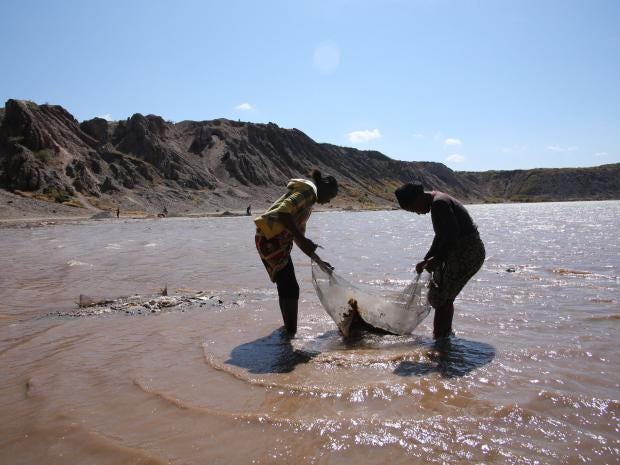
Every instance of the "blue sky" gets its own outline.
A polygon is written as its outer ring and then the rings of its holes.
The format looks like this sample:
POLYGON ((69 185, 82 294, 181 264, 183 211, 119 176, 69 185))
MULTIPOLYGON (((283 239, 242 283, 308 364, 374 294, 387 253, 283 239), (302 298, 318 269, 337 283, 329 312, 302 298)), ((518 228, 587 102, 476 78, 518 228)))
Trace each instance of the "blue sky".
POLYGON ((441 162, 456 170, 521 169, 537 167, 589 166, 620 162, 620 1, 588 0, 452 1, 428 0, 205 1, 111 0, 55 1, 1 0, 0 5, 0 101, 14 98, 64 105, 79 121, 100 115, 117 121, 137 113, 154 113, 172 121, 213 119, 221 117, 256 122, 273 122, 282 127, 300 129, 316 141, 379 151, 395 159, 441 162))

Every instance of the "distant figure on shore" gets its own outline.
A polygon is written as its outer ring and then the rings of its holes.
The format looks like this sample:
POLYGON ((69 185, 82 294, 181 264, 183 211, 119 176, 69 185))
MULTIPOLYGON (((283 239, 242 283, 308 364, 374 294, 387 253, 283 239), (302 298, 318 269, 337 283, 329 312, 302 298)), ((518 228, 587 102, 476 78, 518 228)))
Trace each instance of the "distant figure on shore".
POLYGON ((121 208, 117 207, 116 212, 117 220, 120 216, 120 209, 121 208))
POLYGON ((416 273, 420 273, 425 269, 432 273, 432 279, 428 294, 429 302, 435 310, 433 325, 433 337, 437 339, 452 335, 452 323, 454 311, 454 300, 468 281, 481 267, 485 259, 485 249, 473 220, 463 205, 459 201, 444 193, 438 191, 426 192, 421 184, 407 183, 396 190, 395 194, 401 208, 421 215, 430 212, 435 235, 430 248, 423 260, 416 264, 416 273))
POLYGON ((251 205, 248 205, 247 209, 246 210, 246 214, 247 216, 251 216, 251 205))
POLYGON ((162 212, 157 215, 159 218, 163 218, 167 216, 168 212, 167 208, 164 205, 162 212))
MULTIPOLYGON (((319 260, 315 253, 317 246, 313 241, 305 237, 305 227, 315 202, 322 204, 327 203, 338 194, 338 185, 336 179, 331 176, 322 176, 318 169, 311 172, 312 181, 304 179, 291 179, 287 186, 287 192, 281 197, 262 215, 255 219, 256 229, 255 242, 259 255, 272 281, 276 283, 278 292, 280 309, 288 336, 293 338, 297 329, 299 287, 290 255, 294 241, 305 254, 314 259, 319 260)), ((332 268, 328 263, 323 262, 327 267, 332 268)))

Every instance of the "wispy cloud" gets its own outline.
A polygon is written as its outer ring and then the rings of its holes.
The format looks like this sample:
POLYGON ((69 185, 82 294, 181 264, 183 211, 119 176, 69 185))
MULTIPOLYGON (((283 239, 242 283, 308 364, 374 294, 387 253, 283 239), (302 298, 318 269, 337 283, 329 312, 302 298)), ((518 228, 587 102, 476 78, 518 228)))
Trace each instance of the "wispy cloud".
POLYGON ((113 121, 112 116, 110 113, 106 113, 97 117, 104 119, 108 121, 113 121))
POLYGON ((605 157, 609 154, 606 152, 597 152, 596 154, 595 152, 595 156, 600 157, 605 157))
POLYGON ((546 147, 547 151, 562 152, 568 152, 580 150, 578 146, 569 146, 565 147, 557 145, 551 145, 546 147))
POLYGON ((456 153, 451 155, 446 158, 447 161, 453 163, 461 163, 465 161, 465 157, 463 155, 456 153))
POLYGON ((444 140, 444 146, 448 147, 450 146, 454 147, 455 146, 460 146, 462 145, 462 141, 460 139, 454 138, 448 138, 444 140))
POLYGON ((325 75, 334 73, 338 68, 340 64, 340 59, 341 53, 338 45, 330 41, 329 41, 318 44, 315 48, 313 56, 313 63, 315 67, 320 73, 325 75))
POLYGON ((425 136, 425 135, 420 133, 417 133, 413 134, 413 137, 416 138, 421 139, 419 138, 424 138, 425 136))
POLYGON ((359 142, 366 142, 372 140, 377 139, 381 137, 381 132, 377 129, 371 130, 364 130, 354 131, 347 134, 347 136, 350 142, 358 143, 359 142))
POLYGON ((256 110, 256 107, 253 105, 249 103, 244 103, 237 105, 235 108, 235 110, 244 111, 249 111, 256 110))

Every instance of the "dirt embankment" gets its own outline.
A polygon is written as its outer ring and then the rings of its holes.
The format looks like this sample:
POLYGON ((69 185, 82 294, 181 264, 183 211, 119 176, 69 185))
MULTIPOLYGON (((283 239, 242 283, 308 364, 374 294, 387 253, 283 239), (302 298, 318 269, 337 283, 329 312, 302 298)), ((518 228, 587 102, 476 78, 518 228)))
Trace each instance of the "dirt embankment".
POLYGON ((265 208, 282 193, 289 178, 304 176, 313 167, 338 178, 340 194, 333 202, 333 208, 368 209, 394 207, 393 190, 405 181, 420 180, 427 188, 445 191, 467 202, 537 201, 545 200, 620 199, 620 164, 578 169, 499 171, 476 173, 456 172, 439 163, 397 161, 377 152, 317 143, 297 129, 283 129, 274 124, 256 124, 226 120, 169 122, 158 116, 135 114, 127 120, 112 122, 100 118, 79 122, 62 106, 37 104, 28 101, 8 100, 0 115, 0 218, 43 217, 85 217, 108 212, 114 215, 117 208, 126 216, 155 216, 166 210, 168 215, 243 214, 249 205, 255 212, 265 208))

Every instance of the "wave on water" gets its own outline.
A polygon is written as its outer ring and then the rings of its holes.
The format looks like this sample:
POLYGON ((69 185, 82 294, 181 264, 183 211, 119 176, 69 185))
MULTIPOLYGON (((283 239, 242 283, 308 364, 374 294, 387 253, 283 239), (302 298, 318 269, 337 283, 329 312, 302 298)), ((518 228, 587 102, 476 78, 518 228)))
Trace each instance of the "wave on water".
MULTIPOLYGON (((232 420, 238 420, 248 423, 262 424, 266 423, 279 426, 287 426, 297 430, 311 431, 315 430, 324 431, 325 427, 331 425, 332 432, 345 428, 353 427, 362 434, 368 433, 370 428, 374 430, 381 430, 387 427, 397 430, 409 426, 418 425, 426 420, 399 417, 366 416, 362 414, 345 416, 340 415, 336 418, 321 416, 306 416, 300 417, 279 415, 272 412, 252 412, 222 409, 201 405, 196 405, 180 399, 169 393, 163 392, 149 385, 149 383, 138 379, 132 379, 133 385, 146 394, 158 399, 176 408, 193 413, 226 418, 232 420)), ((486 401, 478 407, 487 412, 492 407, 486 401)), ((452 392, 444 388, 446 396, 452 392)), ((357 402, 353 396, 351 402, 357 402)))
POLYGON ((594 273, 586 271, 574 270, 562 268, 554 268, 550 270, 553 271, 551 272, 565 276, 584 276, 593 275, 594 273))
POLYGON ((71 260, 66 263, 69 267, 80 266, 86 266, 93 267, 93 265, 88 263, 83 262, 76 260, 71 260))
POLYGON ((24 455, 28 456, 28 452, 34 454, 30 460, 12 460, 6 463, 94 463, 101 464, 106 463, 146 465, 162 465, 170 463, 167 459, 156 455, 152 452, 134 445, 126 445, 122 438, 100 432, 86 427, 79 421, 69 415, 58 415, 53 426, 41 422, 30 429, 26 437, 29 445, 36 444, 30 451, 25 451, 24 455))
MULTIPOLYGON (((434 398, 426 405, 421 404, 416 413, 395 413, 383 415, 370 414, 363 407, 359 409, 354 407, 337 413, 330 409, 317 411, 316 415, 307 412, 298 414, 282 411, 257 411, 251 412, 197 405, 178 398, 174 395, 160 390, 141 380, 133 379, 133 385, 149 396, 190 415, 211 416, 240 425, 244 424, 267 425, 299 434, 312 433, 315 446, 325 450, 345 450, 365 445, 373 447, 395 446, 406 451, 413 457, 425 457, 430 453, 439 453, 447 448, 463 458, 472 456, 497 457, 505 446, 511 446, 512 438, 506 437, 505 444, 491 443, 486 447, 482 441, 490 439, 477 429, 478 425, 486 429, 488 421, 478 418, 488 418, 488 413, 498 409, 488 402, 468 403, 471 414, 453 417, 448 423, 437 412, 437 394, 447 397, 455 393, 446 386, 441 393, 429 391, 429 396, 434 398), (474 434, 464 432, 477 430, 474 434)), ((516 406, 495 414, 504 422, 530 426, 525 420, 537 417, 524 415, 525 409, 516 406)), ((350 402, 358 406, 358 400, 351 398, 350 402)), ((504 454, 511 453, 509 447, 504 454)), ((473 395, 469 401, 476 401, 473 395)))
MULTIPOLYGON (((592 321, 601 321, 616 320, 620 320, 620 314, 616 313, 612 313, 614 314, 597 315, 591 316, 587 318, 587 320, 592 321)), ((609 301, 612 302, 614 301, 609 301)))
POLYGON ((8 344, 0 350, 0 356, 4 355, 4 354, 20 347, 31 342, 41 336, 44 335, 61 325, 55 325, 42 329, 44 330, 35 331, 27 335, 24 335, 17 338, 5 339, 2 344, 8 344))
POLYGON ((562 275, 560 276, 574 277, 595 278, 613 281, 617 281, 620 280, 620 277, 616 276, 611 276, 587 271, 575 270, 563 268, 554 268, 550 270, 552 273, 562 275))
POLYGON ((340 389, 327 386, 306 385, 294 384, 268 380, 250 376, 246 370, 236 369, 231 365, 217 359, 214 355, 209 353, 205 349, 204 354, 204 359, 206 364, 213 369, 227 374, 241 381, 254 386, 269 388, 283 389, 289 391, 319 395, 323 394, 327 394, 340 396, 344 393, 340 389))
POLYGON ((252 423, 261 424, 266 423, 278 425, 287 425, 298 428, 304 425, 304 421, 287 417, 275 415, 273 413, 263 412, 250 413, 243 411, 238 411, 221 409, 203 406, 192 405, 173 396, 173 395, 162 392, 148 386, 148 384, 135 378, 132 383, 145 393, 161 400, 179 409, 189 411, 193 413, 203 414, 227 418, 233 420, 239 420, 252 423))
POLYGON ((589 298, 590 302, 597 303, 613 303, 614 301, 613 299, 609 298, 589 298))
POLYGON ((523 274, 526 279, 537 280, 545 279, 540 276, 540 271, 569 278, 599 279, 611 281, 619 281, 620 277, 588 271, 560 267, 550 268, 546 268, 536 265, 527 264, 513 265, 502 263, 485 263, 486 268, 497 273, 505 273, 518 275, 523 274))
POLYGON ((592 356, 592 352, 588 349, 576 346, 553 347, 537 346, 538 347, 524 348, 515 352, 508 352, 504 353, 504 359, 521 363, 530 360, 534 361, 567 359, 573 360, 577 363, 583 363, 583 360, 590 360, 592 356))
MULTIPOLYGON (((555 408, 566 408, 573 412, 574 416, 578 414, 573 409, 587 408, 590 411, 596 411, 598 415, 605 415, 617 419, 620 414, 620 401, 615 399, 605 399, 593 397, 587 397, 581 394, 571 394, 560 392, 556 392, 545 390, 541 390, 536 399, 532 401, 532 404, 544 403, 551 402, 555 408)), ((535 411, 545 411, 549 409, 541 409, 537 404, 535 411)))

